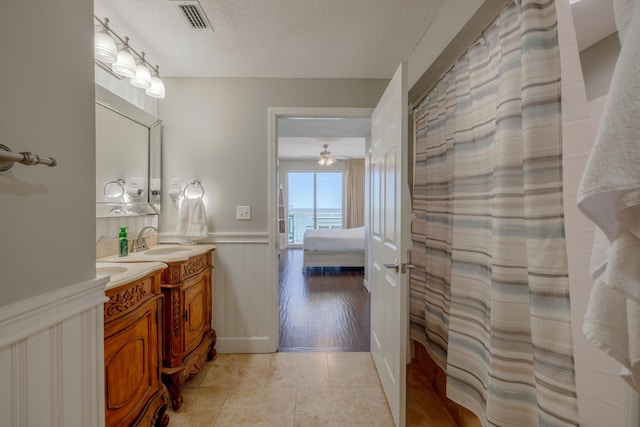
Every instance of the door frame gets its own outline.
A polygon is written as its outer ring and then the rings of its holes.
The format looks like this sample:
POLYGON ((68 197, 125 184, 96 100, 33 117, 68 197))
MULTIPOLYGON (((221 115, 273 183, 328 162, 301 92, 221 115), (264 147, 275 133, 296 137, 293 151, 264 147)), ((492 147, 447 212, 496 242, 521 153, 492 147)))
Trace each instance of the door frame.
MULTIPOLYGON (((269 270, 268 274, 269 292, 268 303, 265 308, 269 311, 268 318, 271 319, 269 329, 270 347, 276 352, 279 346, 279 300, 278 239, 277 217, 278 209, 277 198, 278 154, 277 148, 278 134, 277 124, 278 118, 293 117, 333 117, 356 118, 370 118, 374 108, 340 107, 268 107, 268 114, 268 203, 268 218, 269 270)), ((365 214, 365 229, 368 234, 369 217, 365 214)), ((369 179, 367 174, 365 180, 369 179)))

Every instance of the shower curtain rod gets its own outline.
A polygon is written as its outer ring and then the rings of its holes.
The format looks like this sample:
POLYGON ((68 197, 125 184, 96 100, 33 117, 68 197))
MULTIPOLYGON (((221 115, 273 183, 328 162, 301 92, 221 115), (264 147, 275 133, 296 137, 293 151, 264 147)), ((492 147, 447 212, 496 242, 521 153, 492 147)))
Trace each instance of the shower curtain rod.
POLYGON ((459 60, 464 57, 470 47, 475 45, 483 39, 485 31, 497 24, 500 13, 504 8, 515 2, 521 0, 486 0, 445 48, 418 80, 409 92, 409 106, 411 111, 421 103, 454 65, 459 60), (471 38, 470 35, 476 35, 471 38))

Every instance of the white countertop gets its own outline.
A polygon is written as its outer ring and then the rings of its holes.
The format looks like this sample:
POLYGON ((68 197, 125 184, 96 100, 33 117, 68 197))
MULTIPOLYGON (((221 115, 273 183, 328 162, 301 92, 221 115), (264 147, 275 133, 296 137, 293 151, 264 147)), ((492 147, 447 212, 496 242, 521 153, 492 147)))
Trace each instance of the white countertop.
POLYGON ((110 276, 110 280, 107 283, 105 289, 109 289, 123 284, 132 282, 141 278, 152 272, 165 269, 167 265, 161 262, 146 262, 128 263, 102 262, 96 261, 96 277, 110 276))
POLYGON ((151 247, 147 250, 140 252, 130 252, 128 256, 122 257, 115 255, 99 258, 95 261, 99 262, 122 263, 137 263, 155 261, 166 263, 171 262, 178 262, 185 261, 194 256, 203 254, 216 248, 216 246, 211 244, 181 245, 179 244, 159 244, 151 247))

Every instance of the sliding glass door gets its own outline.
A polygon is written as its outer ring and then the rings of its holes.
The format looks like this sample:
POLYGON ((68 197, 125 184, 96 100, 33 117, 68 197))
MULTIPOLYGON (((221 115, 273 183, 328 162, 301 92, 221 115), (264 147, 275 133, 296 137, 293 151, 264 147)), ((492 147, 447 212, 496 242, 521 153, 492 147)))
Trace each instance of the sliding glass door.
POLYGON ((307 229, 330 228, 343 228, 343 172, 316 172, 310 171, 308 172, 289 172, 287 177, 288 185, 288 244, 302 244, 304 233, 307 229))

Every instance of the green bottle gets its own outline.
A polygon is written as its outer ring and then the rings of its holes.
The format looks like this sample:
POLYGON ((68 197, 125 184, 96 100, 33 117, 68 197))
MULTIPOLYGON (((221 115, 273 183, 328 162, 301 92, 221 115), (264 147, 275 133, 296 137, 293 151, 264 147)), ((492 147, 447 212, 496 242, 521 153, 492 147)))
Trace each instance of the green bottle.
POLYGON ((128 242, 126 229, 129 227, 120 227, 119 240, 119 257, 123 257, 128 255, 128 242))

